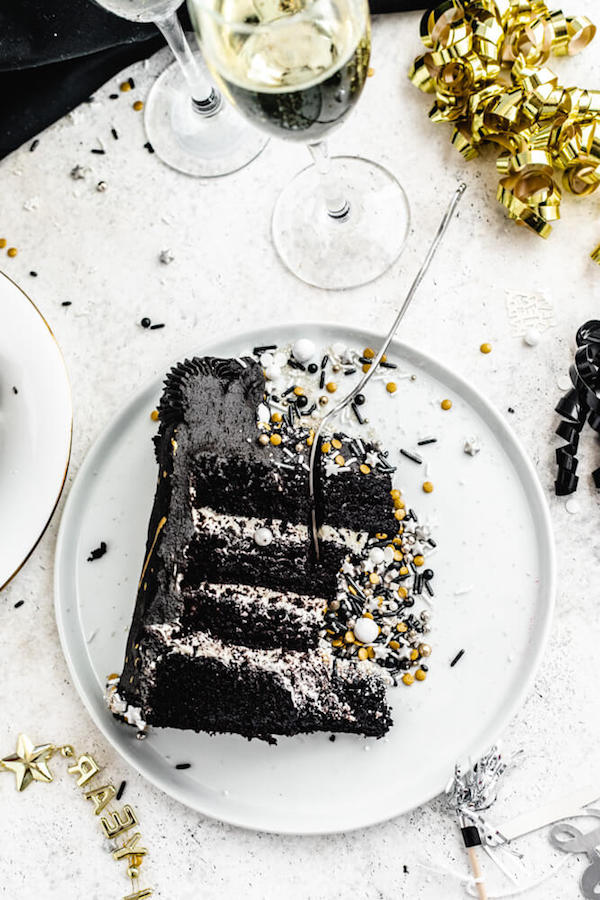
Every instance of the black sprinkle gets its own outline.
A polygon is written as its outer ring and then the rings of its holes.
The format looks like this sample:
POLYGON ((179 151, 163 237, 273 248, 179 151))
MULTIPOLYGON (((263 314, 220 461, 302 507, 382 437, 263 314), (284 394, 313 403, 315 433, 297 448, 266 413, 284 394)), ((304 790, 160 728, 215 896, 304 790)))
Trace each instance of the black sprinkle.
POLYGON ((384 361, 380 362, 380 366, 383 368, 390 369, 397 369, 397 365, 393 363, 387 362, 382 362, 384 361))
POLYGON ((154 330, 161 329, 165 327, 165 323, 158 323, 150 326, 150 330, 154 330))
POLYGON ((111 127, 111 133, 114 139, 118 141, 119 137, 117 130, 113 127, 112 129, 111 127))
POLYGON ((319 388, 322 390, 324 387, 326 374, 324 369, 321 370, 321 371, 319 383, 319 388))
POLYGON ((277 349, 277 345, 264 345, 260 346, 254 347, 253 351, 253 355, 260 355, 264 352, 277 349))
POLYGON ((145 142, 144 147, 150 154, 154 154, 155 152, 154 148, 150 142, 145 142))
POLYGON ((415 577, 413 590, 415 594, 421 594, 423 586, 423 580, 422 575, 418 574, 415 577))
POLYGON ((66 307, 67 307, 73 304, 72 303, 71 301, 62 301, 61 306, 66 307))
POLYGON ((453 659, 450 664, 450 667, 454 667, 459 661, 462 657, 466 651, 462 648, 456 655, 453 659))
POLYGON ((91 148, 91 153, 99 155, 105 155, 105 151, 104 149, 96 148, 91 148))
POLYGON ((315 374, 318 370, 319 366, 315 363, 310 363, 308 366, 308 372, 311 374, 315 374))
POLYGON ((406 450, 401 448, 400 452, 402 455, 418 464, 422 464, 423 461, 421 457, 416 454, 413 454, 406 450))
POLYGON ((292 358, 290 358, 286 361, 291 368, 302 371, 306 371, 306 367, 303 364, 292 358))
POLYGON ((513 414, 514 414, 515 411, 514 408, 510 407, 508 407, 508 413, 513 414))
POLYGON ((425 580, 425 588, 430 596, 434 597, 434 591, 431 585, 431 581, 425 580))
POLYGON ((29 273, 31 277, 37 277, 38 275, 38 273, 37 272, 32 270, 29 273))
POLYGON ((20 608, 24 603, 26 601, 22 600, 18 600, 20 601, 15 602, 14 606, 15 610, 16 608, 20 608))
POLYGON ((409 874, 409 870, 407 866, 405 865, 403 865, 403 874, 409 874))
POLYGON ((87 561, 94 561, 103 557, 107 551, 107 545, 103 540, 99 547, 91 551, 90 555, 87 559, 87 561))
POLYGON ((189 763, 179 763, 174 767, 178 770, 185 770, 191 768, 191 764, 189 763))
POLYGON ((288 388, 282 392, 282 397, 285 397, 292 393, 294 389, 295 385, 292 385, 292 386, 288 388))
POLYGON ((358 394, 357 394, 354 401, 357 406, 360 406, 364 404, 366 399, 364 394, 360 393, 358 394))
POLYGON ((124 790, 126 786, 126 782, 124 779, 120 784, 118 789, 116 795, 115 799, 118 801, 120 800, 123 794, 124 790))
POLYGON ((35 150, 39 144, 39 139, 35 139, 31 144, 29 148, 30 152, 36 151, 35 150))
POLYGON ((438 442, 436 438, 428 438, 418 441, 417 444, 419 446, 423 446, 438 442))
POLYGON ((18 394, 18 390, 16 386, 13 386, 12 388, 13 394, 17 395, 18 394))
POLYGON ((345 370, 344 371, 343 375, 348 376, 356 373, 356 368, 350 368, 345 370))
POLYGON ((363 418, 354 402, 352 403, 351 404, 351 408, 357 420, 361 425, 365 423, 365 419, 363 418))
POLYGON ((115 93, 113 93, 109 95, 109 99, 113 100, 118 98, 119 95, 115 93))
POLYGON ((312 414, 316 409, 316 403, 312 403, 314 404, 308 409, 302 412, 301 411, 301 415, 308 416, 312 415, 312 414))
POLYGON ((151 319, 148 317, 143 317, 140 322, 140 325, 144 328, 149 328, 151 325, 151 319))
POLYGON ((320 366, 322 370, 325 368, 329 360, 329 357, 327 354, 322 358, 320 366))
POLYGON ((88 104, 92 104, 95 100, 95 96, 91 95, 85 99, 84 102, 88 104))
POLYGON ((432 538, 428 539, 427 543, 433 548, 437 547, 437 544, 432 538))
POLYGON ((374 359, 370 359, 362 356, 360 357, 359 358, 359 362, 364 365, 371 365, 374 359))
POLYGON ((128 82, 130 86, 131 90, 135 88, 135 83, 133 78, 131 77, 129 77, 128 82))
POLYGON ((335 734, 331 734, 329 737, 329 741, 331 742, 335 742, 336 738, 336 736, 335 734))

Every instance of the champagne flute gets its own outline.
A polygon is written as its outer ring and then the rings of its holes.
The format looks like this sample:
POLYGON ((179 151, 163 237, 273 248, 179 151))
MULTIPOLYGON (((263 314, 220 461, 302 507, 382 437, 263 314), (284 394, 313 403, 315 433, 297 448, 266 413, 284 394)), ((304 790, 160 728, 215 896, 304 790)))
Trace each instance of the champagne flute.
POLYGON ((353 156, 329 157, 324 137, 342 124, 359 98, 367 76, 370 56, 370 20, 367 0, 188 0, 188 7, 208 65, 222 91, 253 124, 284 139, 306 142, 314 163, 297 175, 277 199, 272 221, 273 241, 282 260, 294 274, 308 283, 328 289, 350 288, 376 279, 398 258, 408 234, 409 216, 407 197, 395 177, 379 164, 353 156))
POLYGON ((208 177, 224 175, 238 170, 253 160, 263 149, 267 140, 260 132, 247 124, 229 104, 224 103, 220 94, 208 81, 199 52, 193 52, 175 13, 182 0, 93 0, 99 5, 122 18, 137 22, 153 22, 162 33, 176 60, 158 77, 145 103, 145 126, 148 138, 159 158, 169 166, 190 175, 208 177))

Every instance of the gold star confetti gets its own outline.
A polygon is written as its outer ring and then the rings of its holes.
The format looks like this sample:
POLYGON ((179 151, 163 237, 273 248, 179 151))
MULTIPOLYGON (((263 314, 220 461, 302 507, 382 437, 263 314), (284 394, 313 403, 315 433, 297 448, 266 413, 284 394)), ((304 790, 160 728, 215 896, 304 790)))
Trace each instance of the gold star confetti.
POLYGON ((20 734, 17 741, 16 753, 0 759, 0 767, 13 772, 16 777, 16 786, 18 791, 23 791, 34 781, 48 783, 52 781, 53 777, 47 766, 47 761, 52 754, 54 747, 51 743, 37 746, 24 734, 20 734))

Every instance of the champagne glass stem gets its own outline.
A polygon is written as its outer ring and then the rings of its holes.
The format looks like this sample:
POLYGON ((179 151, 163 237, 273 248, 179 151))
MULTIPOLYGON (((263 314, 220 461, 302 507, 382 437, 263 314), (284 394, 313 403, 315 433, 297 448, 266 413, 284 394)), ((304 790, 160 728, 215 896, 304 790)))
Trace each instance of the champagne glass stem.
POLYGON ((222 101, 220 95, 204 77, 184 33, 176 13, 175 12, 167 16, 155 20, 155 24, 161 32, 180 66, 190 90, 191 99, 194 110, 203 116, 212 116, 220 109, 222 101))
POLYGON ((344 198, 341 186, 331 171, 331 160, 329 156, 328 147, 325 140, 307 144, 319 177, 320 190, 327 214, 333 219, 346 220, 350 213, 350 203, 344 198))

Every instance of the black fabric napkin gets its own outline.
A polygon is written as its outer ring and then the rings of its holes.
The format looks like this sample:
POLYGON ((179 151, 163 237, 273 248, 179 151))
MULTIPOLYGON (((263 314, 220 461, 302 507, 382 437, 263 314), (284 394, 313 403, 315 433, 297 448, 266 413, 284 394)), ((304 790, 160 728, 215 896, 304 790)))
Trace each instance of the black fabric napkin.
MULTIPOLYGON (((162 38, 153 25, 141 25, 128 22, 109 13, 89 0, 0 0, 0 160, 92 95, 106 81, 129 64, 153 54, 162 45, 162 38)), ((372 13, 403 11, 422 8, 421 0, 371 0, 372 13)), ((190 27, 186 12, 182 9, 184 25, 190 27)))

